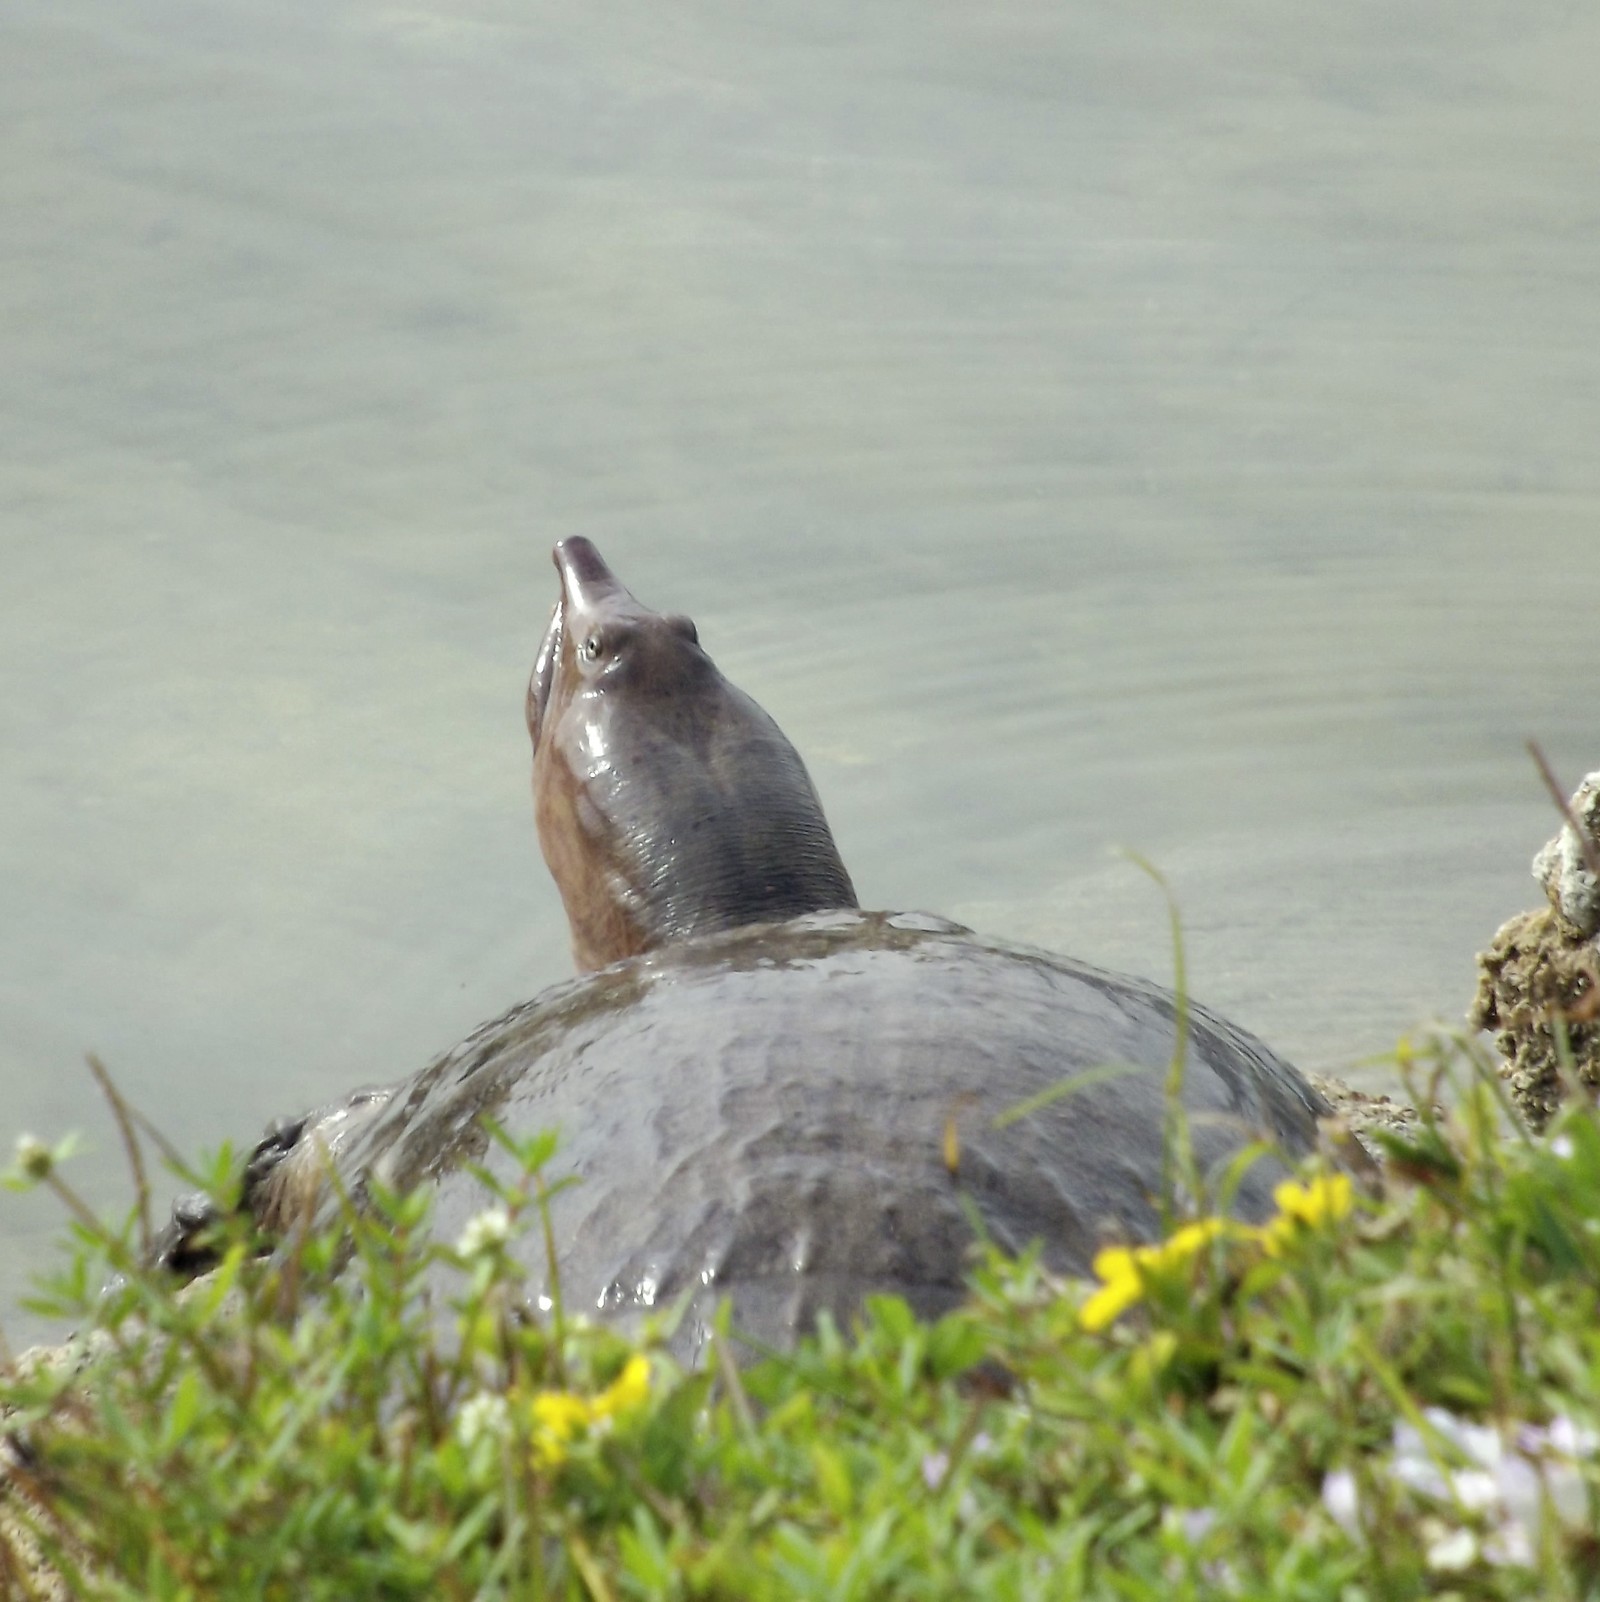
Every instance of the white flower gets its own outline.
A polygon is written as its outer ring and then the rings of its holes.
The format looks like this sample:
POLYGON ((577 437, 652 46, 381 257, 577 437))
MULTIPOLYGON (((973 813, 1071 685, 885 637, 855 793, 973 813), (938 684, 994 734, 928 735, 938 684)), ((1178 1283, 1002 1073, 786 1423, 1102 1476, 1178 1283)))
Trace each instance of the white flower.
POLYGON ((457 1250, 463 1257, 472 1257, 497 1249, 505 1244, 510 1237, 511 1219, 505 1207, 490 1207, 468 1220, 457 1242, 457 1250))
POLYGON ((1513 1520, 1508 1520, 1490 1533, 1483 1543, 1483 1556, 1490 1564, 1501 1566, 1533 1567, 1535 1559, 1533 1544, 1524 1526, 1513 1520))
MULTIPOLYGON (((1485 1468, 1492 1468, 1501 1460, 1503 1445, 1499 1432, 1492 1426, 1474 1425, 1439 1407, 1429 1407, 1423 1410, 1423 1418, 1441 1436, 1455 1446, 1474 1463, 1485 1468)), ((1396 1451, 1427 1454, 1428 1448, 1420 1433, 1409 1425, 1401 1424, 1395 1430, 1394 1442, 1396 1451)))
MULTIPOLYGON (((1472 1527, 1461 1528, 1432 1516, 1421 1520, 1425 1561, 1430 1569, 1450 1574, 1464 1570, 1480 1559, 1495 1566, 1533 1567, 1548 1520, 1571 1532, 1590 1528, 1590 1489, 1580 1464, 1600 1450, 1600 1434, 1562 1414, 1545 1426, 1520 1423, 1506 1428, 1474 1424, 1436 1406, 1423 1411, 1424 1429, 1403 1421, 1394 1426, 1390 1460, 1372 1464, 1378 1473, 1386 1467, 1393 1481, 1435 1502, 1453 1504, 1458 1516, 1466 1515, 1472 1527)), ((1353 1539, 1361 1536, 1359 1497, 1353 1473, 1342 1468, 1325 1475, 1320 1496, 1331 1518, 1353 1539)))
POLYGON ((1468 1568, 1477 1559, 1479 1548, 1476 1536, 1467 1529, 1456 1529, 1431 1542, 1426 1551, 1425 1560, 1429 1569, 1445 1572, 1457 1572, 1468 1568))
POLYGON ((1321 1494, 1324 1505, 1336 1524, 1352 1537, 1358 1537, 1361 1531, 1358 1489, 1352 1472, 1347 1469, 1336 1469, 1326 1475, 1323 1482, 1321 1494))
POLYGON ((1539 1528, 1544 1489, 1539 1472, 1526 1457, 1516 1453, 1508 1455, 1495 1472, 1496 1499, 1511 1521, 1536 1534, 1539 1528))
POLYGON ((1561 1523, 1569 1529, 1580 1529, 1589 1523, 1589 1489, 1581 1473, 1573 1463, 1556 1461, 1545 1463, 1543 1471, 1544 1484, 1550 1502, 1561 1523))
POLYGON ((1554 1135, 1549 1142, 1549 1149, 1551 1154, 1562 1160, 1570 1159, 1574 1153, 1574 1144, 1570 1136, 1565 1133, 1554 1135))
MULTIPOLYGON (((1600 1441, 1593 1431, 1560 1414, 1547 1426, 1520 1424, 1506 1434, 1491 1426, 1471 1424, 1439 1408, 1428 1408, 1424 1414, 1434 1438, 1406 1423, 1396 1425, 1390 1472, 1398 1482, 1435 1501, 1452 1501, 1463 1512, 1483 1514, 1486 1528, 1480 1555, 1497 1565, 1532 1566, 1546 1518, 1552 1514, 1566 1529, 1584 1529, 1589 1521, 1589 1488, 1576 1459, 1592 1455, 1600 1441), (1468 1460, 1468 1466, 1455 1466, 1447 1460, 1458 1455, 1468 1460)), ((1431 1567, 1449 1569, 1467 1566, 1474 1558, 1455 1561, 1467 1548, 1459 1532, 1441 1534, 1426 1555, 1431 1567)))
POLYGON ((509 1432, 509 1408, 505 1397, 497 1394, 481 1392, 471 1397, 460 1406, 455 1419, 455 1433, 462 1446, 470 1450, 482 1439, 504 1439, 509 1432))
MULTIPOLYGON (((1500 1432, 1492 1426, 1454 1421, 1456 1430, 1455 1439, 1470 1460, 1486 1469, 1494 1469, 1501 1461, 1504 1454, 1504 1445, 1500 1432)), ((1430 1415, 1449 1419, 1450 1415, 1429 1409, 1430 1415)))
POLYGON ((1600 1448, 1600 1437, 1594 1430, 1576 1423, 1566 1415, 1556 1415, 1551 1421, 1545 1432, 1546 1443, 1555 1451, 1572 1458, 1591 1456, 1600 1448))
POLYGON ((1391 1461, 1391 1472, 1394 1478, 1407 1487, 1424 1495, 1441 1500, 1448 1499, 1451 1494, 1451 1479, 1431 1458, 1412 1450, 1400 1449, 1391 1461))
POLYGON ((1498 1503, 1501 1492, 1495 1475, 1503 1465, 1504 1447, 1498 1431, 1492 1427, 1473 1425, 1438 1407, 1425 1408, 1423 1416, 1433 1430, 1474 1466, 1465 1469, 1442 1465, 1438 1458, 1452 1455, 1429 1441, 1422 1431, 1405 1422, 1395 1425, 1392 1471, 1395 1478, 1415 1491, 1439 1500, 1452 1500, 1467 1511, 1481 1511, 1498 1503))
POLYGON ((1480 1512, 1496 1506, 1501 1498, 1501 1486, 1497 1474, 1479 1470, 1460 1470, 1449 1477, 1449 1493, 1460 1506, 1467 1511, 1480 1512))
POLYGON ((1592 1456, 1600 1442, 1594 1431, 1564 1415, 1556 1415, 1547 1426, 1521 1425, 1515 1435, 1517 1453, 1508 1463, 1521 1466, 1502 1493, 1508 1509, 1524 1528, 1537 1535, 1543 1502, 1547 1500, 1563 1527, 1578 1530, 1589 1521, 1589 1490, 1576 1460, 1592 1456))

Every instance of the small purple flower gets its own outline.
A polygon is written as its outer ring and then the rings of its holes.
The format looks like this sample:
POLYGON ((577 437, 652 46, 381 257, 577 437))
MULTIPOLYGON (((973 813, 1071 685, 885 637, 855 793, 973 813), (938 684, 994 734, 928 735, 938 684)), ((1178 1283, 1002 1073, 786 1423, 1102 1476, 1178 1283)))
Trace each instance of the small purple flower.
POLYGON ((940 1489, 949 1470, 950 1462, 948 1454, 942 1451, 935 1451, 924 1456, 921 1465, 922 1476, 926 1485, 930 1491, 936 1491, 940 1489))

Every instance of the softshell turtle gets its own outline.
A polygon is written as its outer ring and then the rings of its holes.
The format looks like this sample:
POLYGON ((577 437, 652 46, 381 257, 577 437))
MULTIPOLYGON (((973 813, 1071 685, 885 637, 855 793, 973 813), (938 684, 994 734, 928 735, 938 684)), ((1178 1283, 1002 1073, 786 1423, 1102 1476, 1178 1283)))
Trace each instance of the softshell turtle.
MULTIPOLYGON (((959 1301, 973 1242, 972 1209, 993 1241, 1015 1251, 1039 1241, 1047 1265, 1082 1274, 1106 1237, 1148 1238, 1158 1225, 1168 1075, 1180 1037, 1187 1043, 1182 1092, 1199 1169, 1209 1173, 1261 1138, 1291 1159, 1312 1151, 1327 1104, 1294 1069, 1228 1022, 1158 986, 1046 952, 989 939, 930 915, 861 912, 803 763, 769 717, 717 672, 690 623, 640 606, 583 538, 555 547, 562 587, 527 696, 538 835, 568 912, 580 975, 490 1024, 392 1092, 353 1099, 274 1133, 257 1151, 248 1200, 267 1224, 298 1212, 329 1161, 357 1196, 371 1174, 396 1187, 434 1186, 436 1230, 450 1239, 486 1201, 469 1161, 511 1178, 512 1159, 485 1133, 486 1114, 515 1135, 553 1127, 563 1138, 548 1177, 577 1176, 550 1204, 565 1306, 613 1318, 685 1304, 673 1344, 690 1361, 699 1356, 716 1299, 732 1298, 734 1327, 761 1344, 785 1345, 824 1308, 843 1321, 868 1293, 895 1293, 929 1316, 959 1301), (1022 1117, 1007 1116, 1075 1075, 1112 1068, 1022 1117)), ((1230 1203, 1246 1219, 1265 1216, 1284 1164, 1270 1157, 1247 1167, 1230 1203)), ((547 1294, 542 1246, 528 1242, 530 1297, 547 1294)))

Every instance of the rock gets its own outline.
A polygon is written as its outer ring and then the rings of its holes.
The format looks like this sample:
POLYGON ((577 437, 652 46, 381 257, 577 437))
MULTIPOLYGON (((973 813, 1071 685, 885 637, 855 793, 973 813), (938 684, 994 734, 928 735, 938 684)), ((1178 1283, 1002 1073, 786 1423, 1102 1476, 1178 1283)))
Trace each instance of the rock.
POLYGON ((1548 896, 1549 908, 1519 914, 1506 922, 1478 958, 1479 984, 1467 1018, 1475 1027, 1492 1033, 1503 1061, 1500 1071, 1517 1111, 1533 1130, 1542 1130, 1574 1086, 1600 1087, 1600 910, 1600 880, 1589 864, 1600 857, 1600 771, 1588 773, 1570 800, 1569 811, 1591 838, 1584 842, 1569 822, 1535 855, 1532 870, 1548 896))
POLYGON ((1600 949, 1554 906, 1514 916, 1497 932, 1488 950, 1478 956, 1480 978, 1468 1019, 1475 1027, 1491 1032, 1504 1061, 1500 1070, 1516 1109, 1533 1130, 1542 1130, 1560 1105, 1573 1082, 1600 1088, 1600 949), (1567 1052, 1570 1070, 1563 1072, 1562 1053, 1567 1052))
POLYGON ((1386 1131, 1403 1134, 1414 1133, 1422 1119, 1416 1109, 1387 1095, 1378 1095, 1361 1091, 1332 1076, 1309 1074, 1308 1079, 1329 1103, 1341 1129, 1327 1131, 1336 1144, 1341 1131, 1353 1137, 1369 1157, 1381 1162, 1384 1156, 1383 1148, 1372 1138, 1374 1131, 1386 1131))
POLYGON ((1540 851, 1533 861, 1533 874, 1543 887, 1552 907, 1582 937, 1591 938, 1600 932, 1600 882, 1588 864, 1596 841, 1600 841, 1600 771, 1588 773, 1570 801, 1570 810, 1589 835, 1590 852, 1586 854, 1583 844, 1569 823, 1540 851))

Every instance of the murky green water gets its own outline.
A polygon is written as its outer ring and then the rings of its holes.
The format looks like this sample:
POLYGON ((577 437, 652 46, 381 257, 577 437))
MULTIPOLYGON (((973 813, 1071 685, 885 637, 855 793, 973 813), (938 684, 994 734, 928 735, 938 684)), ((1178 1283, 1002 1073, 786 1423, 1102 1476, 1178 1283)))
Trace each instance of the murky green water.
MULTIPOLYGON (((272 4, 12 0, 0 23, 0 1078, 10 1130, 91 1132, 81 1185, 105 1205, 128 1191, 81 1058, 93 1048, 183 1148, 212 1145, 362 1081, 391 1079, 566 971, 565 931, 532 840, 520 695, 553 592, 552 540, 588 533, 647 602, 691 611, 725 670, 766 704, 807 755, 865 900, 921 907, 1147 974, 1170 970, 1162 903, 1114 844, 1159 862, 1183 903, 1196 991, 1309 1067, 1342 1068, 1469 996, 1472 951, 1534 893, 1525 865, 1552 822, 1520 743, 1535 734, 1569 777, 1599 764, 1590 684, 1600 565, 1599 13, 1553 0, 1348 6, 892 3, 272 4)), ((14 1198, 0 1202, 0 1306, 12 1306, 55 1215, 14 1198)))

